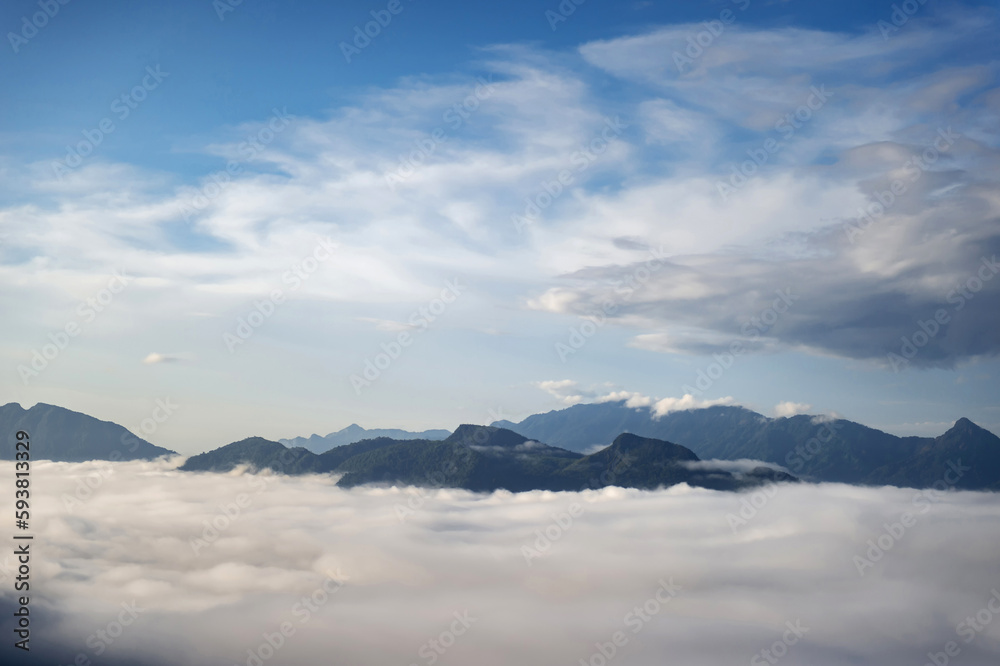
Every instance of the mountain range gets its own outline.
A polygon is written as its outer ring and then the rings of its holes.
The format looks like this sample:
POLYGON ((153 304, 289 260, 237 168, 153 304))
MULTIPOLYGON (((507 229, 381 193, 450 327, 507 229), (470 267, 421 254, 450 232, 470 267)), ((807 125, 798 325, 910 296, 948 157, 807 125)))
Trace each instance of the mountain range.
MULTIPOLYGON (((650 488, 682 481, 707 487, 740 488, 774 478, 922 488, 935 487, 1000 491, 1000 438, 964 418, 939 437, 899 437, 846 420, 804 415, 772 419, 742 407, 720 406, 674 412, 658 417, 647 407, 629 407, 624 401, 581 405, 528 417, 518 423, 499 421, 489 426, 462 425, 453 434, 440 429, 415 433, 399 430, 367 430, 355 425, 325 436, 274 441, 253 437, 189 458, 181 469, 224 471, 240 465, 289 473, 338 473, 343 486, 382 482, 462 487, 474 490, 578 489, 604 474, 606 480, 624 459, 629 465, 613 473, 614 484, 650 488), (776 477, 777 466, 789 473, 776 477)), ((0 459, 14 459, 14 432, 23 429, 32 433, 32 457, 65 461, 150 459, 175 453, 138 437, 121 426, 42 402, 27 410, 13 402, 0 408, 0 459)))
POLYGON ((963 417, 941 437, 899 437, 846 420, 804 415, 770 418, 739 406, 720 406, 672 412, 658 418, 648 407, 629 408, 624 401, 579 405, 529 417, 518 423, 499 421, 492 425, 508 428, 527 437, 581 452, 606 443, 623 431, 685 445, 703 459, 752 459, 780 465, 805 480, 872 485, 886 484, 927 488, 944 478, 949 469, 948 461, 968 467, 954 485, 958 488, 1000 490, 1000 438, 963 417))
POLYGON ((250 438, 189 458, 180 470, 225 472, 241 465, 293 475, 307 473, 340 473, 339 486, 348 487, 373 483, 462 488, 474 491, 578 490, 615 485, 650 489, 680 483, 728 491, 752 487, 771 481, 795 481, 792 476, 762 465, 735 473, 721 465, 703 464, 693 452, 682 446, 625 433, 603 450, 588 456, 537 442, 504 428, 464 424, 444 440, 400 440, 377 438, 342 446, 317 455, 302 447, 291 448, 260 438, 250 438))
POLYGON ((401 440, 417 439, 434 440, 445 440, 452 432, 447 430, 438 429, 415 432, 398 429, 366 429, 356 424, 351 425, 338 431, 330 433, 325 436, 314 434, 307 438, 303 437, 297 437, 290 439, 279 439, 278 441, 290 447, 303 447, 314 453, 322 453, 336 447, 354 443, 365 439, 386 438, 401 440))
POLYGON ((92 460, 120 460, 151 459, 176 453, 155 445, 138 437, 125 428, 112 422, 104 421, 60 407, 39 402, 26 411, 17 402, 0 406, 0 459, 10 460, 15 458, 16 431, 23 430, 31 435, 31 458, 73 462, 92 460))

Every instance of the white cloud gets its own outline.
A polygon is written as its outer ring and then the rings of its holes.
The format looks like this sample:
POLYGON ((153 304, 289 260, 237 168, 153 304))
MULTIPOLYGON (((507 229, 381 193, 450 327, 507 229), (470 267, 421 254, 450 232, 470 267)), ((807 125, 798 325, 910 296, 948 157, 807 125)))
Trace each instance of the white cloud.
POLYGON ((572 405, 588 402, 596 403, 617 402, 624 402, 625 406, 631 408, 648 408, 655 419, 672 412, 704 408, 719 405, 735 405, 734 397, 728 396, 716 399, 700 399, 688 393, 679 398, 657 398, 644 395, 640 393, 620 390, 603 394, 593 389, 585 389, 572 379, 535 382, 535 385, 567 405, 572 405))
MULTIPOLYGON (((663 655, 692 666, 747 662, 780 638, 788 620, 811 629, 786 655, 787 663, 873 663, 901 666, 955 639, 955 626, 984 607, 1000 577, 1000 508, 991 494, 961 492, 938 495, 862 578, 854 563, 906 512, 913 512, 916 490, 801 484, 781 486, 734 535, 728 520, 750 496, 679 487, 657 492, 616 489, 571 493, 475 494, 457 490, 371 489, 340 490, 324 477, 284 478, 180 473, 163 463, 121 463, 71 512, 64 503, 107 465, 37 462, 32 471, 45 481, 35 494, 34 532, 45 556, 32 560, 33 612, 49 612, 43 648, 55 651, 45 663, 71 663, 79 651, 95 660, 86 638, 116 619, 124 601, 144 610, 100 658, 102 663, 241 663, 287 620, 295 630, 270 661, 295 666, 329 661, 331 644, 343 663, 424 663, 417 650, 449 628, 456 612, 468 611, 476 620, 440 659, 495 666, 514 663, 577 663, 620 630, 630 639, 617 657, 637 666, 662 664, 663 655), (681 586, 676 597, 633 634, 624 617, 654 595, 661 578, 681 586), (584 509, 528 567, 523 551, 575 503, 584 509), (223 526, 208 547, 196 555, 190 545, 213 521, 223 526), (339 571, 336 593, 319 595, 326 574, 339 571), (325 599, 303 621, 302 598, 325 599), (397 506, 417 506, 401 523, 397 506)), ((1000 652, 988 631, 961 645, 961 660, 971 664, 997 663, 1000 652)), ((14 594, 8 582, 0 588, 0 603, 8 607, 14 594)), ((1 472, 12 479, 13 463, 4 461, 1 472)))
POLYGON ((180 353, 166 353, 152 352, 145 357, 142 362, 145 364, 150 364, 173 363, 188 360, 192 357, 188 354, 180 353))
POLYGON ((807 414, 812 407, 810 404, 798 403, 790 401, 779 402, 775 407, 774 412, 776 417, 789 417, 801 414, 807 414))
POLYGON ((536 382, 535 385, 563 403, 569 406, 582 402, 591 396, 582 391, 576 381, 567 379, 565 380, 547 380, 536 382))
MULTIPOLYGON (((475 76, 457 71, 368 90, 347 106, 295 120, 195 217, 185 221, 180 209, 207 182, 130 165, 89 161, 61 181, 52 177, 49 158, 23 164, 3 157, 4 183, 18 196, 0 208, 0 304, 8 319, 0 334, 0 358, 12 368, 25 361, 117 267, 137 278, 52 367, 66 368, 59 380, 102 373, 116 352, 140 359, 156 349, 189 349, 204 372, 194 380, 209 398, 244 391, 221 337, 273 289, 285 289, 286 302, 239 353, 240 363, 267 374, 269 387, 297 386, 326 405, 356 398, 345 380, 378 346, 371 333, 402 332, 406 315, 438 294, 443 280, 464 275, 471 289, 441 327, 505 333, 541 348, 550 343, 551 315, 590 315, 613 303, 604 331, 627 327, 624 344, 664 353, 711 356, 739 340, 747 353, 801 352, 880 363, 936 309, 997 245, 998 175, 996 67, 974 62, 995 37, 995 18, 983 11, 954 10, 915 18, 888 42, 874 30, 849 34, 797 28, 758 28, 738 20, 686 74, 678 76, 670 53, 703 28, 699 24, 659 27, 558 54, 527 46, 493 46, 483 67, 493 88, 469 120, 454 128, 443 114, 477 87, 475 76), (826 86, 833 96, 736 195, 721 199, 718 182, 774 133, 775 122, 803 103, 813 86, 826 86), (844 234, 847 225, 949 124, 964 135, 853 245, 844 234), (628 126, 519 234, 510 220, 574 163, 574 155, 616 117, 628 126), (772 304, 774 289, 799 289, 801 298, 774 327, 749 338, 740 331, 772 304), (336 254, 293 291, 284 278, 308 256, 320 236, 335 239, 336 254), (625 299, 615 284, 647 260, 649 248, 662 249, 667 263, 625 299), (448 137, 392 190, 385 181, 440 126, 448 137), (323 368, 322 379, 304 380, 304 369, 323 368)), ((945 368, 997 354, 997 337, 980 334, 1000 326, 999 281, 993 279, 912 364, 945 368)), ((471 334, 432 359, 430 335, 390 372, 418 376, 421 361, 449 377, 479 351, 471 334)), ((202 150, 223 160, 262 119, 220 134, 202 150)), ((425 418, 407 386, 391 399, 410 419, 425 418)), ((133 363, 109 389, 127 396, 143 368, 133 363)), ((518 353, 508 369, 523 380, 537 369, 536 359, 518 353)), ((563 404, 598 399, 608 390, 561 392, 563 404)), ((268 398, 290 411, 303 403, 275 387, 268 398)), ((776 377, 797 361, 788 355, 774 361, 776 377)), ((29 386, 17 399, 47 399, 29 386)), ((481 376, 498 377, 477 358, 481 376)))
POLYGON ((682 463, 685 468, 696 470, 716 470, 721 469, 735 474, 742 475, 752 471, 757 468, 762 467, 790 473, 788 469, 779 465, 763 461, 748 459, 725 460, 717 459, 708 459, 706 460, 691 461, 682 463))
POLYGON ((620 391, 615 391, 597 398, 593 401, 597 403, 610 402, 618 402, 625 401, 625 406, 631 408, 648 407, 652 404, 654 399, 636 392, 620 391))
POLYGON ((376 330, 391 332, 399 332, 412 330, 416 326, 407 323, 390 320, 368 317, 357 317, 356 320, 373 324, 376 330))
POLYGON ((694 409, 698 409, 720 405, 732 405, 736 402, 730 395, 722 398, 705 400, 699 399, 690 394, 686 394, 679 398, 664 398, 659 400, 653 404, 651 410, 655 419, 661 417, 672 412, 694 409))

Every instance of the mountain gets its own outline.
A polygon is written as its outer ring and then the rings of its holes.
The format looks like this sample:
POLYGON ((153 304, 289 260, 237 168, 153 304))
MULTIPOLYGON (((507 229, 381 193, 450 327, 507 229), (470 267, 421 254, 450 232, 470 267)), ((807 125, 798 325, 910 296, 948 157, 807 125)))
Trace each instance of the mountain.
POLYGON ((881 483, 896 485, 912 485, 916 487, 953 487, 961 489, 980 489, 1000 491, 1000 476, 996 473, 1000 468, 1000 438, 967 419, 963 418, 944 434, 919 446, 917 451, 908 459, 892 463, 874 471, 871 477, 881 483))
POLYGON ((370 483, 404 484, 426 487, 453 487, 476 491, 578 490, 614 485, 643 488, 654 488, 683 482, 716 489, 733 489, 756 486, 768 481, 795 481, 794 477, 762 467, 740 475, 702 463, 691 450, 671 443, 623 434, 608 448, 589 456, 534 441, 507 429, 487 426, 462 425, 445 440, 395 440, 387 438, 364 440, 316 455, 302 447, 291 448, 260 438, 249 438, 191 458, 179 469, 187 471, 227 471, 241 464, 291 474, 336 472, 342 475, 337 484, 345 488, 370 483))
POLYGON ((532 441, 509 430, 485 426, 463 425, 441 442, 427 441, 402 442, 394 446, 381 448, 346 460, 338 470, 346 473, 339 484, 347 487, 371 482, 400 483, 422 486, 458 487, 476 491, 490 491, 502 488, 515 492, 538 489, 564 490, 575 489, 572 482, 557 473, 570 462, 582 457, 578 454, 532 441))
POLYGON ((585 452, 594 448, 607 446, 621 433, 629 432, 650 437, 659 437, 654 431, 658 423, 652 420, 648 408, 633 409, 624 407, 624 402, 608 402, 604 403, 580 404, 568 408, 530 416, 518 423, 502 420, 490 425, 509 429, 531 438, 547 442, 552 445, 580 452, 585 452))
POLYGON ((178 469, 185 471, 227 472, 242 464, 255 471, 267 469, 277 472, 292 475, 307 473, 327 473, 336 470, 345 460, 369 451, 402 443, 401 441, 383 437, 342 446, 318 455, 303 447, 288 447, 284 444, 259 437, 252 437, 191 457, 178 469))
POLYGON ((154 445, 136 436, 122 426, 53 405, 38 403, 26 411, 17 402, 0 406, 0 459, 15 459, 16 431, 23 430, 29 433, 31 458, 70 462, 78 462, 90 460, 120 460, 151 459, 164 455, 171 455, 175 452, 154 445))
MULTIPOLYGON (((530 417, 518 423, 498 422, 491 426, 462 425, 453 433, 425 431, 433 436, 402 439, 384 436, 370 437, 317 452, 307 448, 253 437, 189 458, 180 469, 188 471, 229 471, 239 464, 291 474, 338 473, 343 487, 369 483, 395 483, 466 488, 472 490, 570 490, 608 485, 649 488, 682 482, 710 488, 730 489, 792 479, 923 488, 951 488, 1000 491, 1000 438, 963 417, 941 437, 898 437, 851 421, 803 415, 772 419, 742 407, 722 406, 674 412, 655 419, 648 408, 629 408, 622 402, 580 405, 530 417), (718 463, 747 459, 787 468, 794 478, 765 465, 748 468, 745 463, 718 463)), ((14 459, 16 431, 30 432, 32 458, 65 461, 150 459, 175 453, 147 442, 118 425, 42 402, 27 410, 12 402, 0 408, 0 459, 14 459)), ((366 430, 355 425, 317 440, 388 432, 412 434, 401 430, 366 430)))
POLYGON ((314 434, 307 438, 299 437, 277 440, 281 443, 291 447, 303 447, 314 453, 323 453, 335 447, 351 444, 367 439, 388 438, 399 440, 412 440, 416 439, 435 440, 444 440, 451 434, 449 430, 437 429, 415 432, 398 429, 366 429, 356 424, 350 426, 324 436, 314 434))
POLYGON ((578 480, 598 478, 608 470, 613 477, 610 482, 601 484, 648 489, 684 482, 690 485, 723 490, 732 490, 759 485, 765 482, 796 481, 795 477, 762 465, 740 475, 701 462, 696 454, 686 447, 656 439, 643 437, 629 433, 623 433, 608 447, 571 463, 561 473, 574 476, 578 480))
POLYGON ((302 447, 289 448, 280 443, 271 441, 260 437, 251 437, 189 458, 179 469, 186 471, 200 471, 227 472, 240 465, 246 465, 255 470, 269 469, 292 475, 319 471, 320 467, 317 456, 302 447))
POLYGON ((1000 450, 996 436, 963 418, 947 433, 938 438, 899 437, 846 420, 804 415, 772 419, 742 407, 720 406, 673 412, 656 419, 648 408, 627 408, 624 402, 581 404, 565 409, 531 416, 518 423, 498 422, 493 425, 506 427, 527 437, 540 439, 571 450, 582 451, 609 444, 621 431, 674 442, 693 450, 701 459, 758 460, 781 465, 803 479, 858 484, 888 484, 928 488, 948 471, 948 460, 976 461, 975 469, 962 477, 956 487, 995 490, 1000 482, 1000 450))

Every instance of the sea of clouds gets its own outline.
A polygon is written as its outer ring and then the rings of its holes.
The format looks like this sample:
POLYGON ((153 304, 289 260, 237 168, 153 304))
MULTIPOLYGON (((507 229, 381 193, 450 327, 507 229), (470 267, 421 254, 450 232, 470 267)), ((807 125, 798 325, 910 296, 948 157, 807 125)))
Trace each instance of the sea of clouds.
MULTIPOLYGON (((921 494, 911 489, 795 484, 736 494, 680 486, 653 492, 614 488, 574 493, 492 493, 404 488, 337 489, 334 477, 181 473, 176 460, 149 462, 33 463, 31 592, 32 648, 27 664, 348 665, 577 664, 867 664, 920 666, 927 663, 996 664, 1000 658, 1000 602, 1000 503, 994 494, 963 492, 921 494)), ((12 659, 15 560, 8 549, 0 558, 0 600, 3 664, 12 659)), ((0 504, 13 527, 13 483, 0 504)), ((2 462, 0 478, 14 479, 13 462, 2 462)))

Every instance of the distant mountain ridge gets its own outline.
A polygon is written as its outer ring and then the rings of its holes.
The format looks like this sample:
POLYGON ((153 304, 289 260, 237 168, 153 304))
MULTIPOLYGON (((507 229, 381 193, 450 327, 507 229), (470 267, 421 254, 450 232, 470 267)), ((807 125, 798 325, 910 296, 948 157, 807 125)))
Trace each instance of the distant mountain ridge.
MULTIPOLYGON (((588 473, 608 471, 607 457, 627 449, 642 452, 638 466, 619 478, 619 482, 637 487, 676 482, 686 475, 693 484, 712 487, 713 479, 677 472, 674 466, 688 464, 677 446, 702 461, 747 459, 782 467, 801 480, 874 485, 887 484, 919 488, 934 487, 1000 491, 1000 438, 963 417, 939 437, 899 437, 846 420, 803 415, 772 419, 742 407, 722 406, 674 412, 657 419, 645 408, 628 408, 624 402, 580 405, 527 418, 519 423, 498 422, 491 426, 461 426, 454 432, 424 431, 433 436, 401 439, 383 436, 363 439, 318 452, 260 438, 249 438, 191 458, 182 469, 225 471, 242 464, 294 474, 335 472, 343 475, 342 485, 381 482, 448 485, 467 488, 571 489, 588 473), (648 446, 639 443, 646 438, 660 443, 648 446), (674 460, 665 467, 661 459, 674 460)), ((175 453, 145 441, 119 425, 42 402, 27 410, 14 402, 0 407, 0 459, 14 459, 15 432, 24 428, 32 435, 32 458, 65 461, 150 459, 175 453)), ((336 435, 350 440, 362 433, 411 433, 394 429, 367 430, 354 425, 320 439, 324 444, 336 435)), ((721 488, 739 480, 722 476, 721 488)), ((757 483, 770 472, 755 469, 757 483)))
POLYGON ((673 412, 656 419, 648 408, 631 408, 620 402, 575 405, 566 409, 530 416, 519 423, 504 421, 493 423, 529 437, 578 451, 606 444, 623 431, 674 442, 691 449, 702 459, 753 459, 781 465, 805 480, 866 484, 889 484, 928 487, 947 472, 947 460, 977 463, 974 469, 957 481, 955 488, 1000 490, 1000 438, 964 418, 940 437, 899 437, 846 420, 803 415, 788 417, 770 418, 742 407, 720 406, 673 412))
POLYGON ((118 460, 151 459, 164 455, 174 455, 173 451, 154 445, 138 437, 123 427, 114 423, 100 420, 84 414, 53 405, 38 403, 25 411, 18 402, 0 406, 0 459, 10 460, 15 458, 16 431, 26 430, 31 436, 31 459, 46 459, 70 462, 80 462, 90 460, 118 460))
POLYGON ((350 444, 363 440, 384 437, 401 440, 414 439, 442 440, 447 438, 452 432, 442 429, 435 429, 417 432, 408 431, 400 429, 366 429, 356 424, 352 424, 340 430, 323 436, 314 434, 307 438, 303 437, 297 437, 289 439, 279 439, 278 441, 291 447, 302 447, 314 453, 323 453, 334 447, 350 444))
POLYGON ((650 489, 682 483, 722 490, 735 490, 773 481, 795 481, 793 476, 762 467, 740 475, 710 465, 690 466, 699 458, 685 447, 624 433, 603 451, 587 456, 537 442, 506 429, 487 426, 462 425, 445 440, 394 440, 387 438, 365 440, 316 455, 299 446, 291 450, 277 443, 252 437, 188 459, 180 470, 226 472, 243 463, 257 470, 267 469, 288 474, 339 472, 342 476, 337 485, 345 487, 374 483, 461 488, 474 491, 578 490, 615 485, 650 489))

